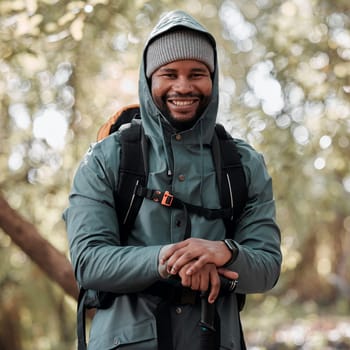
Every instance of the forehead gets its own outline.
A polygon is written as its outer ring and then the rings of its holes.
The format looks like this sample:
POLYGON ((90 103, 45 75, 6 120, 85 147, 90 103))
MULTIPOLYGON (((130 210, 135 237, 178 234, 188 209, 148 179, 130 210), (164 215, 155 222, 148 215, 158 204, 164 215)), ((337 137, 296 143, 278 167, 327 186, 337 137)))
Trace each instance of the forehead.
POLYGON ((199 71, 208 72, 209 74, 209 69, 203 62, 189 59, 190 60, 180 60, 174 61, 160 67, 157 71, 199 71))

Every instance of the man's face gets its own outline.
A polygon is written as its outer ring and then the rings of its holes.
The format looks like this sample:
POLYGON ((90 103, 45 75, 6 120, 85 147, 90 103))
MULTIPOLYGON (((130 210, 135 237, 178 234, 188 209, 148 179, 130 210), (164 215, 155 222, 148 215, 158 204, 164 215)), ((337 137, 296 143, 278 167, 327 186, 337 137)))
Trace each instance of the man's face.
POLYGON ((153 73, 151 80, 151 91, 153 99, 156 105, 169 120, 172 125, 181 130, 187 129, 188 127, 192 126, 204 110, 208 104, 211 96, 212 88, 212 81, 209 69, 204 63, 194 60, 180 60, 172 62, 161 67, 153 73))

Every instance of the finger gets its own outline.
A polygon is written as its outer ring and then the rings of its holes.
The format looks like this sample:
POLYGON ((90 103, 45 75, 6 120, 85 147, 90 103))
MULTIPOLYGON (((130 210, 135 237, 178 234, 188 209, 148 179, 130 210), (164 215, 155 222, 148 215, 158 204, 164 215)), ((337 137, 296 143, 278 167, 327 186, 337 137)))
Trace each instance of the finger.
POLYGON ((207 274, 203 274, 205 275, 201 275, 199 290, 203 291, 201 292, 206 292, 209 288, 209 275, 207 274))
POLYGON ((176 251, 176 244, 170 244, 163 246, 160 251, 159 255, 159 259, 160 263, 164 265, 172 254, 176 251))
POLYGON ((229 279, 234 280, 239 278, 239 274, 237 272, 233 271, 224 268, 220 268, 216 270, 218 271, 218 273, 223 276, 229 279))
POLYGON ((164 251, 162 258, 169 263, 173 265, 175 261, 179 259, 184 255, 186 255, 188 261, 201 256, 206 253, 206 249, 202 242, 205 240, 194 238, 190 238, 183 241, 176 243, 172 245, 171 249, 164 251))
POLYGON ((192 276, 190 276, 186 275, 185 271, 187 270, 185 269, 189 267, 187 266, 184 267, 184 268, 178 271, 178 275, 180 278, 181 284, 185 287, 191 287, 192 283, 192 276))
POLYGON ((183 248, 187 245, 188 245, 188 242, 184 241, 181 241, 181 242, 170 244, 163 246, 160 252, 160 260, 163 264, 165 263, 175 255, 178 256, 179 252, 183 248))
POLYGON ((190 250, 186 247, 184 248, 179 249, 168 259, 167 263, 169 271, 169 273, 175 274, 187 264, 190 262, 194 261, 196 255, 192 253, 194 252, 190 250))
POLYGON ((195 276, 191 276, 191 289, 194 290, 200 290, 201 277, 199 274, 195 276))
POLYGON ((183 287, 191 287, 192 280, 191 276, 187 276, 187 275, 183 273, 179 273, 180 279, 181 279, 181 283, 183 287))
POLYGON ((208 298, 208 302, 210 303, 214 303, 219 294, 220 288, 220 282, 219 277, 216 271, 214 272, 216 273, 211 273, 210 276, 210 292, 208 298))
POLYGON ((186 274, 189 275, 193 275, 199 272, 208 262, 205 255, 203 255, 195 261, 193 265, 188 269, 187 268, 186 274))

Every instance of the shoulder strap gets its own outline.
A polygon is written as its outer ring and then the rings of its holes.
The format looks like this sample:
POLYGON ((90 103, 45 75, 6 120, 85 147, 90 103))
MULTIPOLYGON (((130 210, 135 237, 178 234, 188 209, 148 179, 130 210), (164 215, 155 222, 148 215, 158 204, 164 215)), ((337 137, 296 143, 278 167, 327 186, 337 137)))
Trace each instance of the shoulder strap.
POLYGON ((214 135, 212 146, 212 152, 216 170, 221 202, 223 208, 233 208, 232 217, 228 219, 224 219, 226 228, 226 234, 227 238, 233 238, 235 225, 242 213, 247 200, 247 188, 245 176, 241 161, 241 157, 237 150, 237 148, 233 138, 229 135, 221 124, 217 124, 215 128, 216 133, 214 135))
POLYGON ((119 110, 102 125, 97 134, 97 142, 120 129, 121 133, 120 139, 121 147, 119 174, 119 178, 117 186, 114 191, 114 197, 116 205, 116 211, 118 216, 121 244, 123 245, 127 243, 127 239, 143 200, 143 198, 135 195, 136 189, 140 186, 145 186, 147 182, 148 166, 147 160, 148 152, 147 143, 140 120, 140 108, 137 103, 132 105, 128 105, 119 110), (121 125, 129 125, 122 129, 121 125))
MULTIPOLYGON (((229 135, 221 124, 217 124, 215 130, 214 138, 212 144, 212 151, 216 169, 218 183, 221 199, 221 203, 223 207, 229 207, 233 208, 233 216, 229 219, 224 219, 226 230, 226 238, 234 238, 235 225, 242 213, 248 198, 248 192, 245 175, 241 161, 241 158, 233 138, 229 135)), ((236 293, 237 298, 238 308, 241 312, 244 306, 246 297, 245 294, 240 294, 236 293)), ((242 331, 241 332, 241 341, 242 349, 246 349, 242 331)))
POLYGON ((141 123, 133 123, 121 133, 121 149, 119 173, 119 179, 115 193, 116 209, 119 221, 121 242, 122 245, 126 244, 128 235, 133 225, 138 212, 144 197, 136 196, 136 190, 141 186, 145 187, 147 183, 148 166, 147 157, 148 153, 147 140, 144 134, 141 123))

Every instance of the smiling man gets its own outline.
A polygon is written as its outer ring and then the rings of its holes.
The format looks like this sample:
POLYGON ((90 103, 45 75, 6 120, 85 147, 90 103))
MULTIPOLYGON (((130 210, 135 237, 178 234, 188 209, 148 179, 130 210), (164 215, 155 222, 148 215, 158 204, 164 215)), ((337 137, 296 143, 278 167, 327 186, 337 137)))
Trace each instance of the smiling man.
POLYGON ((104 306, 102 298, 91 327, 88 348, 92 350, 116 349, 135 350, 209 350, 227 349, 244 350, 245 346, 239 315, 241 294, 265 292, 274 286, 279 276, 281 263, 280 234, 275 218, 275 209, 271 180, 262 157, 245 142, 231 138, 224 130, 219 139, 216 123, 218 112, 218 70, 215 38, 192 17, 181 11, 174 11, 163 17, 151 33, 143 53, 139 79, 140 121, 136 120, 90 148, 77 171, 70 197, 69 207, 64 214, 67 227, 71 257, 77 280, 81 286, 95 292, 96 297, 109 294, 109 303, 104 306), (128 203, 124 203, 116 190, 121 180, 128 176, 123 170, 125 151, 124 134, 140 128, 146 142, 147 153, 142 154, 147 163, 147 183, 141 188, 138 182, 130 187, 133 195, 128 203), (121 231, 136 197, 144 198, 132 226, 128 229, 126 242, 121 231), (240 175, 233 176, 233 170, 220 166, 220 177, 217 163, 239 159, 240 175), (117 208, 127 208, 125 217, 117 208), (228 200, 222 205, 222 196, 228 200))

